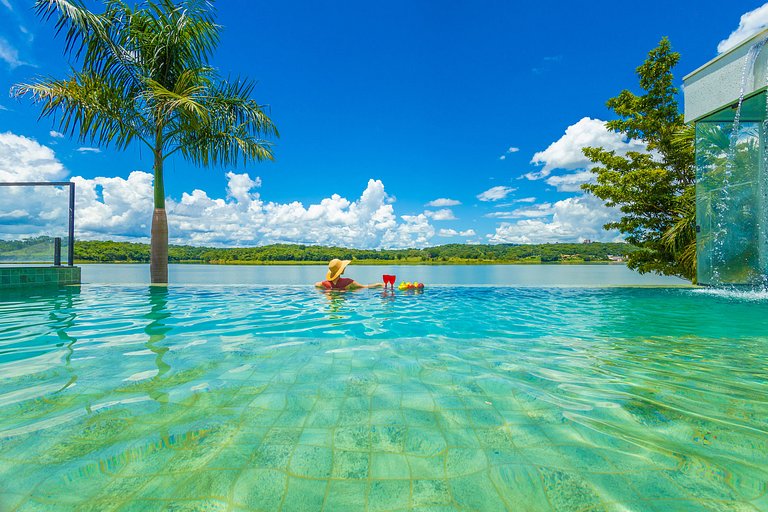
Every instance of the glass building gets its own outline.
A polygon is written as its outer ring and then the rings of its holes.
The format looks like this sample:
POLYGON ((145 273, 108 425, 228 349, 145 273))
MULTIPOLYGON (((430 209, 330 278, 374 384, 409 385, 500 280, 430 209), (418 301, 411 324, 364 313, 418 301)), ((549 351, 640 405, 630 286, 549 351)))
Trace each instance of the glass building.
POLYGON ((685 110, 686 121, 695 123, 696 165, 697 269, 698 283, 708 285, 744 285, 765 284, 768 273, 768 171, 766 98, 768 47, 765 42, 768 35, 766 31, 723 54, 684 78, 685 110))

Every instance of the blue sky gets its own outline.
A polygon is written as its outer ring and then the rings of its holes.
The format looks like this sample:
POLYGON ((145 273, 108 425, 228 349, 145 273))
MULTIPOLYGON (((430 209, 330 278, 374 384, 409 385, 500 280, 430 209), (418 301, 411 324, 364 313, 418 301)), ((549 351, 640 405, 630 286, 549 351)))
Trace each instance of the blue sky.
MULTIPOLYGON (((218 21, 223 27, 221 43, 212 63, 224 74, 243 75, 259 81, 253 97, 271 107, 271 114, 282 135, 275 145, 276 161, 232 169, 198 169, 176 158, 167 164, 166 182, 173 239, 178 242, 247 245, 281 241, 372 246, 419 246, 455 242, 537 242, 617 239, 617 233, 603 232, 599 226, 617 215, 577 190, 588 175, 579 147, 596 142, 619 150, 642 149, 642 141, 625 141, 605 131, 602 122, 612 117, 604 102, 624 88, 636 88, 634 70, 664 35, 683 56, 675 74, 679 78, 717 55, 720 41, 746 36, 768 23, 768 10, 762 1, 647 1, 641 4, 600 1, 514 2, 322 2, 226 0, 217 3, 218 21)), ((88 150, 86 144, 50 135, 55 128, 49 120, 38 121, 36 106, 0 95, 0 179, 19 178, 53 179, 79 177, 78 232, 84 238, 145 239, 152 208, 140 194, 152 183, 144 172, 151 171, 151 158, 146 150, 88 150)), ((68 66, 51 22, 38 21, 26 0, 0 0, 0 90, 43 73, 62 77, 68 66)))

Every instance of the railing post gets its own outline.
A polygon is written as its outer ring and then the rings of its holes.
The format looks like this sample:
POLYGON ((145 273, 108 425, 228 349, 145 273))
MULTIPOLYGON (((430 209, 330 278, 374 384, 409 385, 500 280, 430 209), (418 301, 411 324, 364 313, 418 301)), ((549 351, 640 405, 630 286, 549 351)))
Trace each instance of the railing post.
POLYGON ((58 267, 61 266, 61 237, 54 237, 54 266, 58 267))

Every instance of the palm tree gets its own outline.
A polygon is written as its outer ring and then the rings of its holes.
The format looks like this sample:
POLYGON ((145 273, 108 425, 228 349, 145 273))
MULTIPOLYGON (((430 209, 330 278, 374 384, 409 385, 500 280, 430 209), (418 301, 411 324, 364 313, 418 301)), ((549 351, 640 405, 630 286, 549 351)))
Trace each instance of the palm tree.
POLYGON ((42 104, 41 117, 52 117, 62 131, 94 144, 122 149, 137 141, 149 146, 154 158, 154 210, 151 232, 151 283, 168 283, 168 231, 163 180, 163 166, 166 159, 178 151, 184 159, 198 165, 235 165, 241 161, 273 159, 271 144, 266 138, 278 136, 278 132, 262 106, 250 97, 255 84, 248 80, 223 80, 207 63, 219 40, 219 27, 215 24, 212 4, 204 0, 149 0, 134 9, 121 0, 105 0, 103 13, 90 12, 80 0, 36 0, 37 14, 46 21, 56 16, 56 30, 65 36, 65 53, 81 63, 82 69, 63 79, 46 77, 14 86, 10 92, 17 97, 30 95, 34 102, 42 104))

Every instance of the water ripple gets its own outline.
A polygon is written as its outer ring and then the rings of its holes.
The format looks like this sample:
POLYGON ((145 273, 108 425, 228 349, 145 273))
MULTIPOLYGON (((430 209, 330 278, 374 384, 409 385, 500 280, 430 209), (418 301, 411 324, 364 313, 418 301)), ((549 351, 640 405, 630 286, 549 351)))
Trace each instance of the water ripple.
MULTIPOLYGON (((309 447, 351 452, 399 454, 409 479, 434 459, 436 474, 452 470, 467 478, 529 468, 547 503, 562 503, 597 492, 603 500, 626 500, 629 487, 637 500, 663 484, 672 499, 717 499, 749 504, 766 490, 768 436, 768 305, 752 298, 682 289, 434 288, 417 295, 375 291, 329 294, 304 287, 168 288, 84 286, 24 300, 0 300, 0 481, 13 481, 13 493, 27 493, 50 478, 83 486, 86 476, 99 483, 100 475, 170 474, 215 466, 214 456, 228 450, 237 462, 224 467, 244 473, 247 464, 293 477, 320 467, 321 461, 301 466, 300 456, 280 455, 283 445, 302 453, 308 450, 296 436, 309 436, 309 447), (606 474, 633 484, 602 488, 606 474), (450 461, 455 450, 463 450, 460 464, 450 461)), ((84 493, 93 498, 111 486, 84 493)), ((403 469, 391 461, 388 471, 403 469)), ((371 458, 371 471, 381 470, 371 458)))

